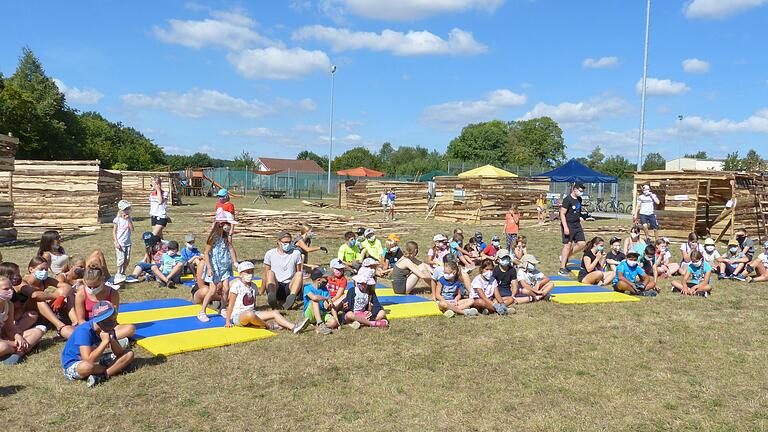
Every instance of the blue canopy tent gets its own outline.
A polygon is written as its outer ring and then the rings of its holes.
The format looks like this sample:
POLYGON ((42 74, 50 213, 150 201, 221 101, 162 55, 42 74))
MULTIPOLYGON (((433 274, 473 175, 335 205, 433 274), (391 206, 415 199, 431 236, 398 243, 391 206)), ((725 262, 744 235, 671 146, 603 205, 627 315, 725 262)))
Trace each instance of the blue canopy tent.
POLYGON ((562 182, 573 183, 577 182, 586 183, 617 183, 617 177, 612 176, 598 172, 584 165, 575 159, 572 159, 563 165, 550 171, 536 175, 540 177, 548 177, 554 182, 562 182))

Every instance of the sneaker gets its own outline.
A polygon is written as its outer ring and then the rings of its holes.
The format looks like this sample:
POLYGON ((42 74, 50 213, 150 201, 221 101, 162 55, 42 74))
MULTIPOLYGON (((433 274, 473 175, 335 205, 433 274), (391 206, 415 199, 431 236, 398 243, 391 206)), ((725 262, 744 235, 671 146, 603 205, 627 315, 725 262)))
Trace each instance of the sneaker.
POLYGON ((475 308, 469 308, 464 310, 464 315, 470 317, 474 317, 479 315, 479 313, 477 309, 475 308))
POLYGON ((673 286, 671 290, 671 292, 675 293, 679 293, 682 291, 678 288, 673 286))
POLYGON ((292 294, 290 294, 286 297, 286 301, 283 305, 283 309, 285 310, 289 310, 294 304, 296 300, 296 295, 292 294))
POLYGON ((43 333, 46 333, 48 329, 47 328, 45 325, 37 325, 33 327, 39 330, 43 333))
POLYGON ((123 283, 126 282, 127 279, 125 275, 119 273, 115 275, 113 279, 114 284, 118 284, 118 285, 123 283))
POLYGON ((167 285, 167 288, 171 289, 175 289, 176 287, 176 285, 174 281, 170 280, 167 285))
POLYGON ((570 271, 566 269, 562 268, 561 267, 558 271, 558 274, 561 276, 570 276, 570 271))
POLYGON ((353 322, 349 324, 349 327, 355 330, 356 330, 360 329, 361 325, 360 322, 356 321, 353 321, 353 322))
POLYGON ((6 365, 15 365, 19 363, 22 359, 22 356, 16 353, 9 355, 4 359, 0 362, 1 364, 6 365))
POLYGON ((381 320, 373 321, 372 323, 374 328, 375 327, 389 328, 389 321, 386 319, 382 319, 381 320))
POLYGON ((129 347, 130 343, 129 339, 127 338, 123 338, 118 340, 118 344, 124 349, 126 349, 129 347))
POLYGON ((490 314, 489 310, 485 309, 483 309, 482 312, 483 315, 486 316, 490 314))
POLYGON ((227 308, 224 308, 224 307, 220 309, 219 313, 222 317, 226 319, 227 312, 227 308))
POLYGON ((320 334, 324 335, 328 335, 332 333, 333 331, 324 324, 319 324, 316 331, 320 334))
POLYGON ((130 276, 126 276, 125 281, 127 283, 135 283, 139 282, 139 279, 132 275, 128 275, 130 276))
POLYGON ((748 283, 752 283, 753 281, 753 277, 749 276, 746 277, 746 282, 748 283))
POLYGON ((281 328, 277 323, 273 322, 269 322, 267 326, 267 329, 273 331, 278 331, 282 330, 282 326, 281 328))
POLYGON ((455 316, 455 312, 452 310, 448 309, 442 314, 447 318, 451 318, 455 316))
POLYGON ((87 388, 91 388, 105 381, 106 380, 106 376, 102 374, 97 374, 95 375, 89 375, 89 376, 86 381, 87 388))
POLYGON ((304 319, 295 325, 292 330, 293 334, 297 334, 303 331, 308 327, 309 323, 309 318, 304 318, 304 319))
POLYGON ((639 291, 638 294, 639 296, 656 297, 657 295, 656 291, 652 290, 641 290, 643 291, 639 291))
POLYGON ((722 280, 727 278, 727 277, 724 273, 720 273, 719 275, 718 273, 718 280, 722 280))
POLYGON ((158 288, 165 288, 166 286, 166 284, 164 282, 160 281, 158 281, 158 288))
POLYGON ((202 311, 198 313, 197 318, 200 321, 204 323, 206 323, 210 321, 210 319, 207 315, 205 311, 202 311))
POLYGON ((701 296, 707 298, 709 297, 709 293, 707 292, 698 292, 694 295, 701 296))
POLYGON ((744 282, 745 280, 746 282, 746 277, 742 275, 735 275, 733 278, 738 281, 744 282))
POLYGON ((500 315, 506 315, 508 312, 508 307, 507 309, 506 305, 500 304, 494 304, 494 308, 497 314, 500 315))

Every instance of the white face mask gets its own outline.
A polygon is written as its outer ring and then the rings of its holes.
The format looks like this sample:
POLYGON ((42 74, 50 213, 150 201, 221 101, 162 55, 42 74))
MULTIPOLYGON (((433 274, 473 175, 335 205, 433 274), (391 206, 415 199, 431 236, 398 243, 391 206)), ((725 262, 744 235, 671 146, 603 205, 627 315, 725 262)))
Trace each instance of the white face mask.
POLYGON ((630 233, 631 238, 633 238, 634 239, 639 237, 641 235, 638 233, 631 232, 633 233, 630 233))
POLYGON ((444 276, 446 280, 453 280, 453 279, 455 275, 451 273, 444 273, 444 276))
POLYGON ((694 266, 697 267, 697 268, 702 266, 703 264, 703 260, 699 260, 699 261, 693 263, 694 266))
POLYGON ((627 261, 628 266, 633 268, 637 266, 637 261, 631 260, 627 260, 626 263, 627 261))
POLYGON ((492 270, 487 270, 482 273, 483 278, 487 280, 489 280, 492 278, 492 274, 493 274, 492 270))
POLYGON ((103 287, 103 285, 96 286, 98 287, 93 288, 86 286, 86 290, 88 294, 92 295, 96 295, 100 293, 102 291, 103 287))
POLYGON ((190 250, 194 249, 194 244, 190 243, 186 243, 186 248, 190 250))
POLYGON ((583 196, 584 192, 581 190, 576 190, 575 193, 576 196, 579 197, 583 196))
POLYGON ((253 278, 253 275, 248 273, 241 273, 240 276, 241 280, 246 284, 252 283, 251 282, 253 278))
POLYGON ((705 250, 710 253, 714 252, 716 248, 715 246, 705 246, 705 250))

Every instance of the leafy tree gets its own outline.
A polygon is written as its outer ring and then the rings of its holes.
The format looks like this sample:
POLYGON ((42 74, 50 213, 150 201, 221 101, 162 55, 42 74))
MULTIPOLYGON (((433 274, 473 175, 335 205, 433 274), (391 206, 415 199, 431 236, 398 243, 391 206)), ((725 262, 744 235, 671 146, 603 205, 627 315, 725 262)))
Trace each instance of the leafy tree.
POLYGON ((390 158, 394 151, 392 144, 388 142, 385 142, 379 151, 378 156, 379 159, 385 166, 389 164, 390 158))
POLYGON ((388 159, 389 163, 385 167, 386 172, 391 175, 406 176, 426 173, 440 169, 445 157, 435 150, 431 152, 427 149, 422 147, 401 146, 392 152, 388 159))
POLYGON ((635 165, 633 164, 624 157, 619 155, 614 155, 607 158, 604 162, 602 166, 602 171, 610 175, 623 178, 628 176, 628 173, 634 171, 635 165))
POLYGON ((448 158, 464 161, 465 160, 491 162, 503 164, 508 162, 509 136, 510 132, 508 124, 500 120, 494 120, 489 122, 470 124, 463 128, 460 135, 452 140, 448 146, 446 154, 448 158))
POLYGON ((345 152, 333 160, 332 166, 332 170, 335 171, 352 168, 363 167, 374 169, 381 169, 381 163, 377 156, 370 152, 367 148, 361 147, 355 147, 345 152))
POLYGON ((702 159, 708 159, 708 155, 707 155, 706 151, 697 151, 699 152, 686 154, 684 156, 685 158, 702 159))
POLYGON ((587 157, 585 165, 591 168, 599 171, 605 158, 605 156, 598 145, 597 145, 587 157))
POLYGON ((745 157, 742 161, 742 169, 749 171, 765 171, 765 162, 760 156, 754 149, 750 149, 745 157))
POLYGON ((732 153, 728 153, 724 161, 724 170, 729 171, 738 171, 742 169, 742 161, 739 157, 739 153, 740 152, 736 151, 732 153))
POLYGON ((323 170, 323 171, 327 172, 328 164, 328 158, 325 156, 321 156, 315 153, 310 151, 304 150, 297 155, 296 160, 312 160, 316 162, 323 170))
POLYGON ((182 170, 188 168, 205 168, 229 166, 232 162, 223 160, 211 158, 207 153, 198 152, 192 155, 167 155, 165 159, 166 163, 170 168, 172 170, 182 170))
POLYGON ((249 152, 243 151, 240 155, 234 158, 232 162, 231 167, 237 169, 254 169, 256 166, 256 162, 249 152))
POLYGON ((513 163, 523 165, 544 165, 552 167, 565 159, 565 144, 562 134, 562 130, 554 120, 548 117, 541 117, 522 121, 514 121, 509 123, 510 137, 508 144, 511 157, 503 162, 513 163))
POLYGON ((642 171, 658 170, 662 170, 666 168, 666 161, 664 157, 659 153, 653 152, 647 154, 644 162, 642 166, 642 171))
POLYGON ((126 166, 128 170, 149 170, 154 169, 165 164, 165 156, 163 151, 137 130, 124 126, 119 123, 112 123, 96 112, 87 112, 80 115, 79 119, 83 137, 79 156, 88 159, 99 159, 104 167, 111 167, 126 166))

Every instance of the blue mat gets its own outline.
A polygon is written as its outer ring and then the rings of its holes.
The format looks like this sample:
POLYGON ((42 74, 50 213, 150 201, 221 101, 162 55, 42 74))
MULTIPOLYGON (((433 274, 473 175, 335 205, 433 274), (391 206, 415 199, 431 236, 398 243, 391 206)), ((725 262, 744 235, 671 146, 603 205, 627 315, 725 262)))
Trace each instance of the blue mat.
POLYGON ((566 276, 556 275, 552 276, 548 276, 551 281, 572 281, 573 279, 566 276))
POLYGON ((124 303, 120 304, 119 309, 120 312, 132 312, 145 310, 166 308, 184 306, 192 305, 193 303, 186 300, 175 298, 169 299, 159 299, 128 303, 124 303))
POLYGON ((412 295, 398 295, 396 296, 379 296, 378 298, 382 306, 386 306, 396 304, 403 304, 425 302, 431 301, 430 300, 420 296, 412 295))
POLYGON ((583 285, 581 286, 555 286, 550 294, 567 294, 584 293, 603 292, 607 292, 612 291, 606 288, 598 286, 590 285, 583 285))
POLYGON ((170 319, 152 322, 148 322, 135 324, 136 330, 134 339, 141 339, 156 336, 202 329, 224 327, 226 321, 222 316, 218 315, 209 314, 210 321, 206 323, 201 322, 195 317, 187 317, 170 319))

